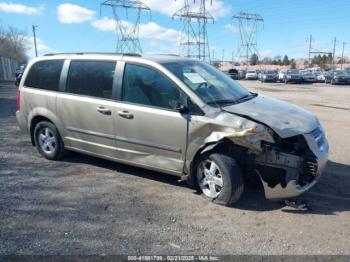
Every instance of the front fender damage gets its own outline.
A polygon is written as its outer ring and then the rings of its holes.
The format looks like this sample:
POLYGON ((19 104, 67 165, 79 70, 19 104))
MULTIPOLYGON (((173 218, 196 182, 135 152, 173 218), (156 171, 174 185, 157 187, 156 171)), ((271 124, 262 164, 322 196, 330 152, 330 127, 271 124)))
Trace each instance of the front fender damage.
MULTIPOLYGON (((245 172, 250 169, 253 170, 254 176, 261 180, 264 190, 266 198, 275 200, 295 197, 309 190, 317 181, 310 181, 306 183, 300 183, 300 174, 304 165, 306 160, 304 156, 288 152, 282 152, 274 139, 273 134, 267 126, 236 115, 234 120, 231 114, 230 118, 232 126, 224 126, 221 121, 217 124, 209 123, 198 123, 201 121, 194 121, 189 133, 189 152, 194 152, 195 147, 200 154, 202 154, 218 147, 224 147, 237 146, 244 149, 245 155, 243 163, 245 172), (266 144, 272 145, 272 149, 264 146, 266 144), (255 168, 258 165, 261 169, 255 168), (228 144, 228 140, 233 143, 228 144), (278 170, 277 174, 274 170, 278 170), (263 170, 263 172, 258 171, 263 170)), ((228 116, 226 116, 224 120, 227 125, 228 116)), ((237 155, 232 154, 233 157, 237 157, 237 155)), ((229 150, 225 152, 233 152, 229 150)), ((194 159, 189 157, 186 159, 194 159)))
POLYGON ((261 125, 257 125, 255 126, 238 131, 224 132, 213 132, 203 141, 207 144, 224 140, 222 139, 227 139, 231 140, 234 144, 245 147, 252 152, 258 153, 262 153, 261 142, 263 140, 269 142, 273 142, 272 136, 268 133, 266 128, 261 125))

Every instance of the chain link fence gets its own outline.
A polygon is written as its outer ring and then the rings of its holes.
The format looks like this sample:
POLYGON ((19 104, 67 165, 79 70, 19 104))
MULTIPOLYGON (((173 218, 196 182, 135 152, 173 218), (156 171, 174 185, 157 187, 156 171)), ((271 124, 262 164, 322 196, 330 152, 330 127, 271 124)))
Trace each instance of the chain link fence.
POLYGON ((13 81, 15 80, 15 76, 16 70, 17 69, 19 68, 19 64, 16 60, 6 57, 0 56, 0 81, 13 81))

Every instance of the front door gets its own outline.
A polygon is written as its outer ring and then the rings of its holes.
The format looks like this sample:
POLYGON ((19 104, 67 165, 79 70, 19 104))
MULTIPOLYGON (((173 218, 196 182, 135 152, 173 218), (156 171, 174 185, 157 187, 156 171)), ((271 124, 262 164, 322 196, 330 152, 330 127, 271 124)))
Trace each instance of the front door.
POLYGON ((179 174, 182 173, 185 157, 187 134, 187 120, 186 116, 174 110, 174 105, 182 98, 182 93, 174 83, 159 71, 149 67, 133 64, 125 64, 123 80, 122 101, 116 104, 116 126, 117 136, 118 158, 160 170, 164 170, 179 174))

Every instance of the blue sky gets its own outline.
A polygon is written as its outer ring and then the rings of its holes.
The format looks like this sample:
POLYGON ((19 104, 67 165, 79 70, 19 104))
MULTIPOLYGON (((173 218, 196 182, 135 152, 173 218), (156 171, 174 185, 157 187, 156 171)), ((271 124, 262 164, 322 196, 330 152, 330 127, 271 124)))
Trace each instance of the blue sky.
MULTIPOLYGON (((333 46, 332 41, 335 36, 338 40, 336 55, 341 56, 342 42, 347 42, 345 53, 350 56, 350 1, 346 0, 263 0, 213 0, 213 5, 208 7, 209 10, 216 19, 214 24, 208 23, 208 30, 210 47, 215 50, 216 56, 221 58, 223 48, 225 52, 225 59, 230 60, 233 52, 237 51, 239 44, 239 35, 236 21, 231 27, 231 16, 241 11, 260 14, 265 20, 264 25, 259 27, 258 38, 258 47, 261 57, 287 54, 288 56, 298 58, 307 57, 308 46, 307 39, 311 33, 314 39, 313 45, 315 49, 323 51, 331 51, 333 46)), ((116 41, 116 36, 113 30, 112 12, 106 8, 100 17, 99 1, 87 0, 48 1, 32 0, 18 0, 0 1, 0 24, 9 25, 22 29, 27 33, 29 46, 31 46, 32 34, 31 27, 33 23, 38 25, 37 35, 39 39, 39 55, 51 52, 92 51, 111 52, 115 51, 116 41)), ((144 53, 178 53, 178 35, 181 28, 181 21, 171 19, 171 14, 182 6, 183 0, 144 0, 152 9, 152 15, 151 20, 147 12, 142 15, 140 35, 141 43, 144 53)), ((123 20, 126 19, 124 11, 120 15, 123 20)), ((33 50, 28 50, 29 55, 33 56, 33 50)), ((129 19, 133 18, 133 14, 129 12, 129 19)))

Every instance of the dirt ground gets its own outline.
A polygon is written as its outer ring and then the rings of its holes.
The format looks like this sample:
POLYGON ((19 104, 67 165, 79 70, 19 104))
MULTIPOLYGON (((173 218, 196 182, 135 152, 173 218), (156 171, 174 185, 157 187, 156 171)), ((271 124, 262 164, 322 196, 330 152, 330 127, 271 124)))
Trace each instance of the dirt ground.
POLYGON ((312 209, 305 213, 282 207, 279 203, 265 200, 262 192, 250 185, 246 189, 242 199, 236 207, 224 207, 208 202, 184 184, 179 184, 174 177, 78 154, 72 153, 59 162, 48 161, 41 157, 31 145, 28 137, 20 133, 15 121, 16 99, 16 87, 0 83, 0 255, 17 254, 65 255, 114 254, 214 254, 218 255, 233 254, 350 254, 350 87, 328 86, 323 84, 303 85, 265 84, 254 81, 241 81, 242 85, 253 91, 292 102, 305 108, 317 115, 325 129, 330 145, 330 160, 324 175, 316 186, 304 196, 312 209))

